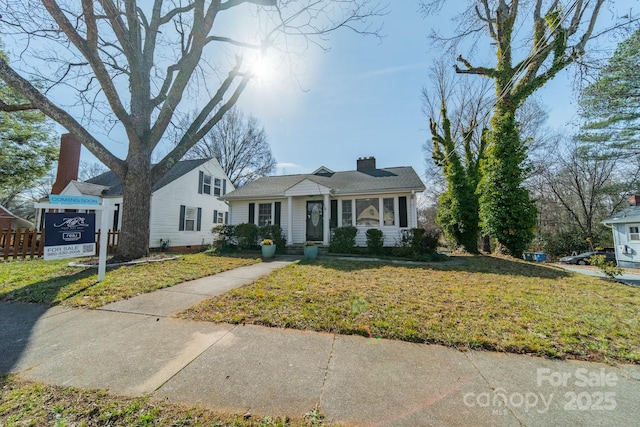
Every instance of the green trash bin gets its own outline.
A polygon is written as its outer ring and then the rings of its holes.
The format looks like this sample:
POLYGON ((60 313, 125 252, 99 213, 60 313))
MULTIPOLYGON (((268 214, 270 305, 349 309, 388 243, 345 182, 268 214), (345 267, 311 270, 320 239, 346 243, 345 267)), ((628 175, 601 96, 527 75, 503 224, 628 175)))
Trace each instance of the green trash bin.
POLYGON ((524 259, 527 261, 534 261, 534 254, 529 252, 525 252, 523 255, 524 259))

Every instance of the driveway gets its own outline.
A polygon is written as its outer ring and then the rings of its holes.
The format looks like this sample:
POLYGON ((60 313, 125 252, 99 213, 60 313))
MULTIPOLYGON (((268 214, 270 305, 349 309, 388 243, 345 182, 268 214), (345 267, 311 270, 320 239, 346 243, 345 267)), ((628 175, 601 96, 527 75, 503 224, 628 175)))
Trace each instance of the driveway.
MULTIPOLYGON (((581 266, 562 264, 555 264, 564 269, 569 271, 594 277, 606 278, 606 275, 596 268, 588 266, 581 266)), ((629 270, 627 269, 622 275, 615 278, 615 281, 621 283, 628 285, 635 286, 640 286, 640 272, 636 273, 635 270, 629 270)))

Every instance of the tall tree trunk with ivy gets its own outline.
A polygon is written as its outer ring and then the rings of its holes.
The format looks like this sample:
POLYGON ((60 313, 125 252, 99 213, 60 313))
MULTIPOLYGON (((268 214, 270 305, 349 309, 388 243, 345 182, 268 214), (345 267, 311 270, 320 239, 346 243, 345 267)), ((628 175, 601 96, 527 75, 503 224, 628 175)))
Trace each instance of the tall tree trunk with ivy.
POLYGON ((462 133, 462 142, 465 158, 464 165, 460 154, 456 149, 456 142, 452 136, 451 125, 444 100, 441 108, 442 134, 438 130, 436 120, 430 119, 430 127, 432 135, 433 146, 432 157, 436 165, 442 167, 447 184, 447 189, 440 197, 436 220, 443 229, 446 237, 458 246, 471 253, 478 253, 479 219, 479 212, 478 197, 476 193, 479 177, 479 163, 484 153, 486 145, 484 137, 482 137, 476 153, 472 148, 472 139, 476 125, 473 119, 462 133))
MULTIPOLYGON (((464 22, 469 27, 460 26, 463 35, 447 39, 454 47, 461 38, 478 33, 477 24, 483 25, 496 48, 496 67, 475 66, 461 55, 456 59, 463 67, 455 66, 457 73, 479 75, 493 80, 496 88, 496 100, 492 119, 487 154, 482 166, 483 175, 479 187, 480 218, 483 229, 497 239, 511 255, 519 257, 532 240, 536 217, 536 210, 527 190, 522 185, 525 175, 526 147, 520 139, 516 118, 517 108, 532 94, 560 71, 581 57, 593 31, 603 0, 591 2, 579 0, 570 2, 538 0, 534 2, 476 0, 469 2, 469 8, 461 17, 476 17, 464 22), (531 51, 515 61, 512 54, 514 29, 521 29, 527 17, 532 17, 531 51), (584 26, 584 31, 577 33, 584 26)), ((422 1, 423 9, 428 13, 442 5, 443 0, 422 1)), ((518 45, 526 40, 517 40, 518 45)))

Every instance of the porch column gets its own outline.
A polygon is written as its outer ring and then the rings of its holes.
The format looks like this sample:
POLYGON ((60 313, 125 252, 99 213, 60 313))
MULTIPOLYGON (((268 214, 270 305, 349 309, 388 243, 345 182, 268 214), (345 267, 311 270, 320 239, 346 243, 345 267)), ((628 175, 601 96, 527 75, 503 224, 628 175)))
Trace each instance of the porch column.
POLYGON ((292 245, 293 243, 293 209, 292 196, 288 196, 288 200, 287 221, 287 245, 292 245))
POLYGON ((413 228, 417 228, 418 226, 417 213, 417 196, 413 190, 412 193, 410 197, 410 201, 411 223, 411 227, 413 228))
POLYGON ((331 211, 330 206, 329 194, 324 194, 324 206, 323 211, 324 209, 323 222, 323 245, 328 245, 330 237, 330 215, 331 211))

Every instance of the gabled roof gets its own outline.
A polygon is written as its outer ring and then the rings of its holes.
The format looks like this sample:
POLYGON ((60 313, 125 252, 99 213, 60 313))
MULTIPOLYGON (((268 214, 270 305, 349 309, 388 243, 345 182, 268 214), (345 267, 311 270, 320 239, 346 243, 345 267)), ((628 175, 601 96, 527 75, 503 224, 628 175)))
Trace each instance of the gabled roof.
POLYGON ((603 220, 602 223, 604 224, 627 223, 640 223, 640 206, 630 206, 625 209, 619 212, 614 214, 610 217, 603 220))
POLYGON ((109 187, 102 185, 94 184, 87 182, 73 180, 68 184, 74 186, 82 195, 93 196, 101 196, 108 192, 109 187))
POLYGON ((331 189, 333 195, 352 195, 415 190, 420 192, 425 190, 424 184, 412 167, 393 167, 380 169, 371 169, 356 171, 333 172, 327 173, 328 169, 322 168, 311 174, 305 174, 263 177, 231 192, 221 198, 225 200, 285 197, 285 191, 304 180, 308 180, 331 189))
POLYGON ((6 208, 4 206, 0 205, 0 217, 4 218, 8 218, 12 219, 16 223, 18 227, 25 228, 29 228, 33 227, 33 222, 29 221, 17 216, 10 211, 6 208))
POLYGON ((0 206, 0 217, 9 218, 15 218, 17 217, 8 210, 8 209, 1 205, 0 206))
MULTIPOLYGON (((162 179, 152 187, 153 192, 165 186, 194 169, 207 162, 212 159, 197 159, 195 160, 184 160, 177 162, 162 179)), ((123 195, 121 182, 113 172, 109 171, 90 179, 83 183, 93 185, 93 187, 88 187, 89 191, 93 191, 99 187, 107 188, 107 191, 100 194, 102 196, 119 196, 123 195)))

